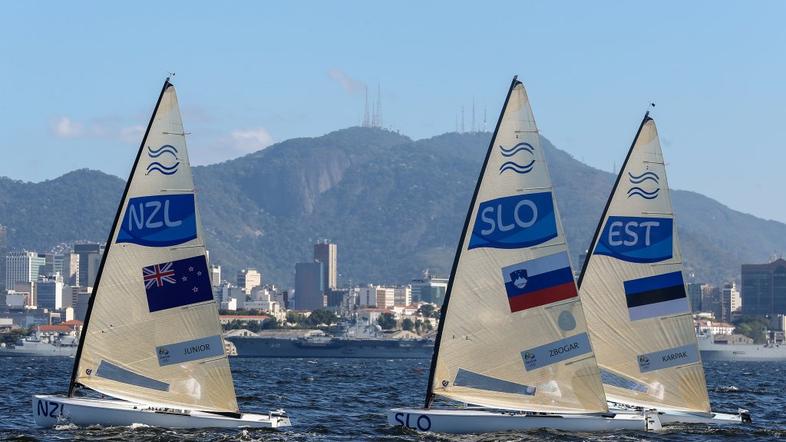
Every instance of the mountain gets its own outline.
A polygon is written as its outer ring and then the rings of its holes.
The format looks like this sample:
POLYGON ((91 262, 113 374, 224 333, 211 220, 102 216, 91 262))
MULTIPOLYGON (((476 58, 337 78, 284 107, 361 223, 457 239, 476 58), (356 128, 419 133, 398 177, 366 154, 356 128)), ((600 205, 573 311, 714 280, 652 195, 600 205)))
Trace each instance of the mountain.
MULTIPOLYGON (((397 133, 378 129, 353 127, 314 138, 291 139, 246 156, 218 164, 194 168, 200 208, 212 261, 223 265, 227 280, 241 267, 257 267, 265 280, 291 286, 295 262, 311 260, 313 243, 322 237, 337 241, 341 282, 405 282, 428 267, 435 274, 447 275, 490 134, 486 133, 459 134, 451 133, 416 141, 397 133)), ((122 180, 96 171, 78 170, 48 182, 28 183, 0 178, 0 223, 9 226, 9 246, 44 250, 57 243, 84 239, 105 241, 122 189, 122 180)), ((786 250, 786 225, 738 212, 695 192, 672 191, 685 264, 698 280, 717 283, 738 277, 741 263, 765 262, 773 252, 786 250)), ((615 177, 578 161, 543 138, 542 143, 548 159, 574 263, 578 265, 578 255, 587 248, 615 177)))

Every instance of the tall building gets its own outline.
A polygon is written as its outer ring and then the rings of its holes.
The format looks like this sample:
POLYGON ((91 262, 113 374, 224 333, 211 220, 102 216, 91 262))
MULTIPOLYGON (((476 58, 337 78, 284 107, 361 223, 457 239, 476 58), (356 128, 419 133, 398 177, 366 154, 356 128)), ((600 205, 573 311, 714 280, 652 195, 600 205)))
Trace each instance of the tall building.
POLYGON ((5 259, 6 267, 5 271, 6 286, 6 290, 13 290, 18 282, 27 283, 33 283, 38 280, 41 268, 45 266, 45 257, 35 252, 22 251, 20 252, 11 252, 6 255, 5 259))
POLYGON ((221 265, 210 265, 210 274, 211 284, 214 288, 220 286, 222 281, 221 276, 221 265))
POLYGON ((256 269, 250 268, 248 269, 243 269, 238 272, 236 280, 237 282, 237 286, 241 288, 245 293, 250 295, 253 289, 262 285, 262 276, 256 269))
POLYGON ((6 283, 5 279, 6 275, 5 268, 6 264, 6 260, 5 258, 8 251, 7 240, 7 229, 4 225, 0 225, 0 293, 6 289, 6 283))
POLYGON ((730 283, 725 283, 722 290, 721 296, 723 305, 722 320, 726 322, 731 322, 733 313, 741 313, 741 305, 742 305, 740 292, 737 287, 735 281, 730 283))
POLYGON ((435 277, 427 270, 423 272, 423 277, 419 279, 414 279, 411 281, 412 299, 415 302, 426 302, 441 305, 443 301, 447 289, 448 279, 435 277))
POLYGON ((324 264, 323 284, 324 290, 334 289, 338 287, 337 274, 337 245, 333 243, 330 243, 326 240, 317 242, 314 246, 314 260, 324 264))
POLYGON ((408 306, 412 304, 411 286, 406 285, 394 288, 394 306, 408 306))
POLYGON ((44 254, 45 264, 40 273, 45 276, 54 276, 58 274, 64 275, 67 266, 66 261, 66 256, 62 254, 48 253, 44 254))
POLYGON ((711 312, 716 319, 720 320, 723 316, 723 308, 722 297, 720 288, 711 284, 702 284, 702 310, 706 312, 711 312))
POLYGON ((86 243, 82 244, 74 244, 73 249, 73 253, 78 255, 78 270, 75 285, 86 287, 93 287, 104 249, 102 245, 95 243, 86 243))
POLYGON ((64 284, 62 277, 58 276, 54 278, 47 278, 42 276, 35 284, 36 298, 36 304, 38 308, 45 308, 51 310, 58 310, 70 305, 72 301, 72 294, 71 287, 64 284))
POLYGON ((321 262, 313 262, 297 263, 295 271, 295 307, 299 310, 315 310, 325 307, 324 264, 321 262))
POLYGON ((64 282, 65 282, 72 286, 77 286, 78 279, 79 265, 79 255, 75 253, 70 253, 66 255, 67 266, 65 266, 64 273, 64 282))
POLYGON ((747 315, 769 315, 786 314, 786 260, 780 258, 768 264, 742 264, 741 289, 742 312, 747 315))
POLYGON ((693 282, 691 283, 687 283, 687 292, 689 300, 691 305, 691 309, 692 313, 697 313, 702 311, 702 283, 697 283, 693 282))

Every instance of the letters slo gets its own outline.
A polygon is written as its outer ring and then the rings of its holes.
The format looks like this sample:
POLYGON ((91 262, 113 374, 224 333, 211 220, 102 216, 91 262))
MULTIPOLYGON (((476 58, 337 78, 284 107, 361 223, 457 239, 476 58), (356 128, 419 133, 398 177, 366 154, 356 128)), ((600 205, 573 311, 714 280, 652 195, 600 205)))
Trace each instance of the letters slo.
POLYGON ((556 222, 551 191, 529 194, 509 196, 481 202, 478 209, 469 244, 469 249, 484 247, 511 249, 533 246, 549 240, 557 236, 556 222))

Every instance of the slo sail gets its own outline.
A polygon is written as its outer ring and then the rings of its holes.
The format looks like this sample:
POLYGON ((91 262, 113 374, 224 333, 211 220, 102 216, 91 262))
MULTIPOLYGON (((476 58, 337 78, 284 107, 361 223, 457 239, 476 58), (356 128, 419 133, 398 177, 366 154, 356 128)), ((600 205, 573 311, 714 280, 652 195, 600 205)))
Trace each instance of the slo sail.
POLYGON ((689 303, 684 286, 682 257, 676 230, 664 163, 654 120, 646 113, 620 172, 596 231, 578 283, 596 356, 600 367, 607 397, 615 407, 638 407, 661 411, 661 423, 686 422, 739 423, 745 413, 734 415, 711 412, 702 363, 700 359, 689 303))
POLYGON ((33 396, 33 412, 37 425, 50 426, 62 420, 81 425, 128 425, 135 423, 166 427, 276 427, 290 425, 284 413, 258 415, 239 413, 229 365, 222 338, 217 305, 213 297, 206 260, 203 232, 196 204, 193 181, 175 89, 167 78, 139 150, 122 198, 98 273, 84 326, 67 397, 43 395, 33 396), (116 399, 111 400, 77 397, 77 392, 86 388, 116 399))
POLYGON ((523 84, 514 78, 490 143, 465 223, 443 307, 424 409, 392 409, 388 414, 388 424, 406 426, 417 430, 456 433, 535 429, 545 427, 574 431, 599 431, 617 429, 645 429, 645 418, 631 414, 620 416, 606 415, 607 405, 581 305, 573 278, 563 231, 536 125, 523 84), (434 396, 470 404, 474 408, 431 408, 434 396))

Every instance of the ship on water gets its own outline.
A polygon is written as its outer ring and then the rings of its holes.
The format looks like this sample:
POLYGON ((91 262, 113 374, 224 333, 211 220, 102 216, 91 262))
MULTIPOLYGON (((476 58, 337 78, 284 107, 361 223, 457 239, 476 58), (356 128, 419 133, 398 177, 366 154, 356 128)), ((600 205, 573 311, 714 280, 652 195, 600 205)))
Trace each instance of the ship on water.
POLYGON ((699 348, 702 360, 707 361, 748 362, 771 362, 786 361, 786 345, 770 340, 766 343, 762 344, 755 344, 749 340, 734 339, 737 335, 717 335, 710 332, 705 332, 697 334, 699 348))
POLYGON ((239 357, 286 358, 376 358, 399 359, 431 359, 434 348, 434 339, 420 337, 413 333, 402 331, 387 335, 377 330, 360 333, 352 333, 345 330, 335 335, 331 335, 320 330, 275 330, 256 333, 246 331, 226 334, 225 339, 233 344, 239 357))
POLYGON ((74 357, 77 349, 77 344, 74 337, 66 336, 57 340, 53 340, 37 336, 30 336, 20 340, 13 344, 4 343, 0 344, 0 357, 37 357, 41 356, 50 357, 74 357))

